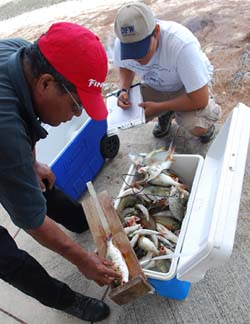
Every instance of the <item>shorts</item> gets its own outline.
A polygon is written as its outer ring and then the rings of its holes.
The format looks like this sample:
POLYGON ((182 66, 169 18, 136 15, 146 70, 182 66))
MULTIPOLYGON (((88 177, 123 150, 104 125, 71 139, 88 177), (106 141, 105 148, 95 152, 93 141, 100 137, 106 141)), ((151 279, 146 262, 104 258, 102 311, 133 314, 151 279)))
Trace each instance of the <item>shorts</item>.
MULTIPOLYGON (((175 112, 175 119, 178 125, 182 126, 184 128, 189 131, 196 127, 208 128, 221 118, 221 107, 216 103, 212 94, 211 88, 209 85, 209 101, 207 106, 202 109, 199 109, 188 112, 175 112)), ((175 92, 164 92, 158 91, 150 87, 145 84, 141 84, 141 90, 144 101, 153 101, 158 102, 167 101, 176 98, 185 92, 184 88, 181 89, 175 92)))

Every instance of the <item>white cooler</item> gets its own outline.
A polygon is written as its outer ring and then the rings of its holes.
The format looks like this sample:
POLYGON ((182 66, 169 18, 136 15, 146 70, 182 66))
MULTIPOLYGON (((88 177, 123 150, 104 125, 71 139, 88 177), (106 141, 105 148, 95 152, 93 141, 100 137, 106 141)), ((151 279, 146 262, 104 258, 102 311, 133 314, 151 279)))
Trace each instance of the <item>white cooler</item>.
MULTIPOLYGON (((198 155, 186 155, 178 154, 174 156, 175 161, 171 167, 180 176, 191 191, 175 252, 178 256, 173 259, 168 274, 149 270, 144 271, 151 285, 155 288, 155 292, 163 296, 180 300, 186 298, 191 283, 201 280, 209 269, 223 264, 230 258, 234 242, 239 207, 250 133, 250 108, 240 103, 232 112, 209 149, 205 159, 198 155)), ((127 174, 135 174, 135 169, 133 164, 127 174)), ((126 182, 131 183, 131 177, 127 177, 126 182)), ((126 188, 124 184, 120 193, 126 188)), ((117 200, 115 208, 120 204, 117 200)))

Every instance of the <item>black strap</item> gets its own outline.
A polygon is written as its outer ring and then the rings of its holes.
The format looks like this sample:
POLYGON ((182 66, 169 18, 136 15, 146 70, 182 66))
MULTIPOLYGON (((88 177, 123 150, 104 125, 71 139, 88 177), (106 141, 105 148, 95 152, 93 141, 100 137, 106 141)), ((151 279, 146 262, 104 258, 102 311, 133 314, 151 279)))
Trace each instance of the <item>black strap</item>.
POLYGON ((124 88, 123 88, 119 90, 118 89, 116 96, 119 97, 122 92, 130 93, 129 92, 129 90, 124 88))

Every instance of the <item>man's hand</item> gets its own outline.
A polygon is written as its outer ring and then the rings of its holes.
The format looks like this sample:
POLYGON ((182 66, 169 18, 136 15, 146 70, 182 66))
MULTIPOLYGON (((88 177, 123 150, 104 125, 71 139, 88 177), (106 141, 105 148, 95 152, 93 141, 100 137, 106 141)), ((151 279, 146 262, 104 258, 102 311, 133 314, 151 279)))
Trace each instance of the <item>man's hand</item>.
POLYGON ((94 280, 98 284, 102 286, 111 284, 114 278, 121 278, 120 274, 112 269, 113 263, 110 261, 100 257, 93 253, 88 252, 75 242, 65 233, 62 230, 54 221, 47 216, 45 216, 44 223, 37 228, 26 230, 27 234, 28 233, 38 242, 49 249, 59 254, 76 266, 82 274, 83 274, 89 279, 94 280))
POLYGON ((131 107, 131 104, 129 100, 129 96, 127 92, 123 91, 122 91, 119 96, 117 100, 117 104, 120 108, 125 109, 127 109, 131 107))
POLYGON ((34 168, 37 175, 40 186, 42 191, 44 192, 46 191, 46 187, 43 181, 45 179, 48 181, 49 189, 52 189, 53 186, 55 181, 55 176, 54 174, 48 165, 41 163, 36 161, 34 164, 34 168))
POLYGON ((105 259, 100 257, 94 253, 88 253, 88 257, 85 258, 84 262, 81 262, 81 264, 77 265, 80 272, 84 274, 85 275, 87 279, 94 280, 97 284, 101 286, 105 285, 109 285, 113 282, 114 278, 121 279, 121 274, 120 274, 112 269, 113 264, 112 261, 105 259))
POLYGON ((147 121, 148 121, 154 117, 155 117, 161 114, 162 112, 162 108, 160 103, 150 101, 146 101, 139 104, 139 106, 143 108, 145 111, 145 116, 147 121))

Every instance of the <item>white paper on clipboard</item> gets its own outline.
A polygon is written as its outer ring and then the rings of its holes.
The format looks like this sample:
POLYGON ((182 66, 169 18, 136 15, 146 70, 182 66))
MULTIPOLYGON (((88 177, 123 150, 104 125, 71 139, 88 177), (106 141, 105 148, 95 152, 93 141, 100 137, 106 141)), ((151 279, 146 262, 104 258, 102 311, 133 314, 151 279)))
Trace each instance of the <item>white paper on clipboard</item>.
POLYGON ((114 95, 107 97, 106 103, 108 111, 107 124, 107 135, 110 136, 117 133, 122 130, 137 126, 145 123, 145 116, 144 109, 138 106, 139 103, 143 102, 143 101, 140 89, 140 85, 136 85, 131 87, 129 91, 129 99, 131 103, 131 107, 125 110, 117 106, 117 97, 114 95))

